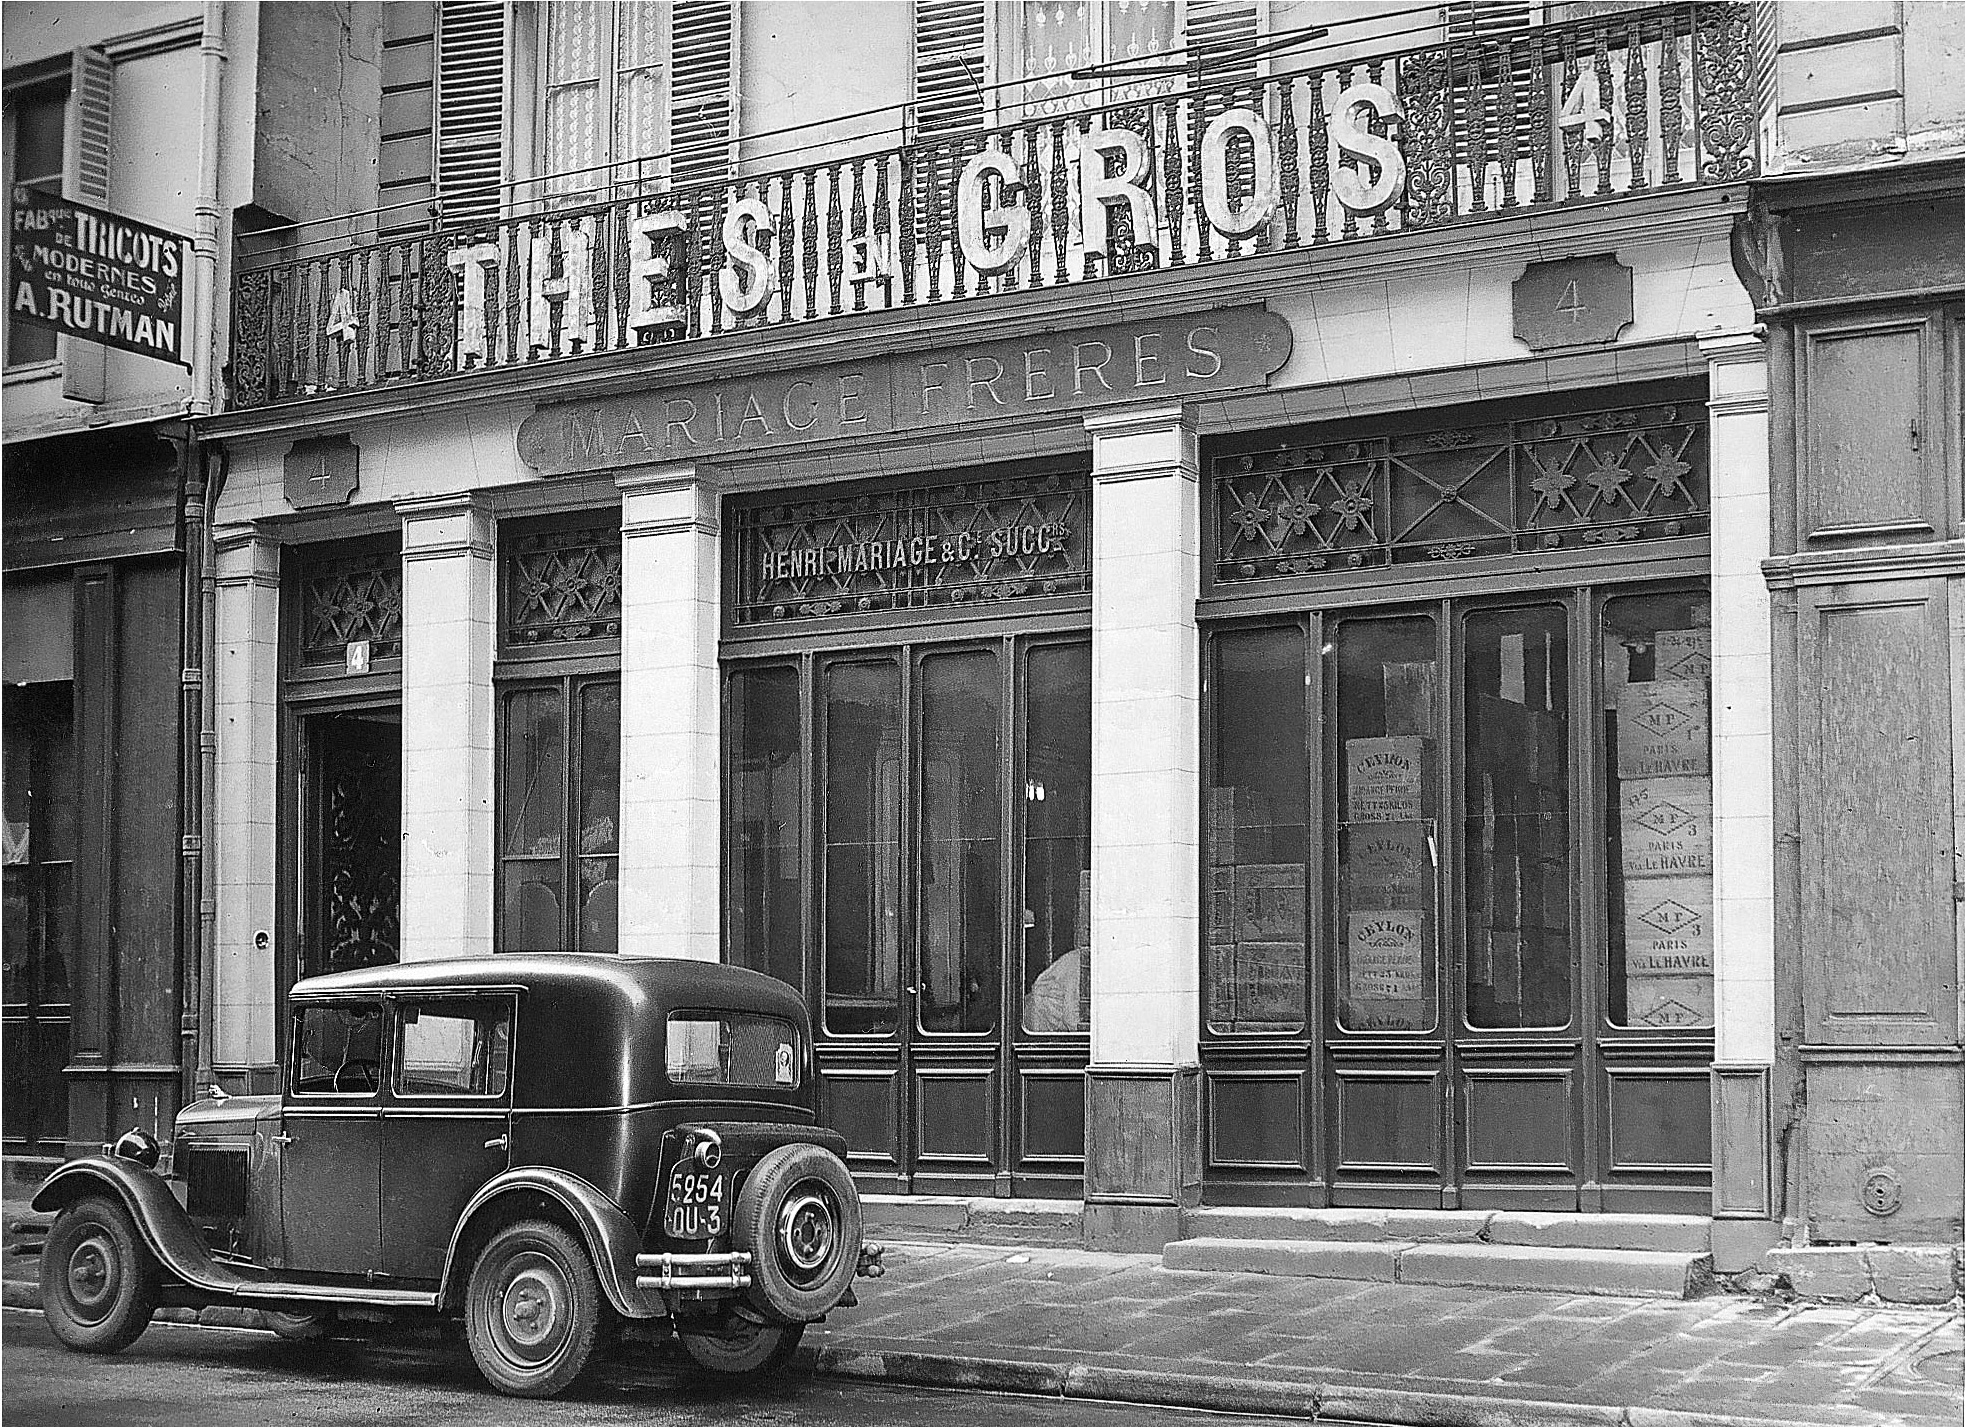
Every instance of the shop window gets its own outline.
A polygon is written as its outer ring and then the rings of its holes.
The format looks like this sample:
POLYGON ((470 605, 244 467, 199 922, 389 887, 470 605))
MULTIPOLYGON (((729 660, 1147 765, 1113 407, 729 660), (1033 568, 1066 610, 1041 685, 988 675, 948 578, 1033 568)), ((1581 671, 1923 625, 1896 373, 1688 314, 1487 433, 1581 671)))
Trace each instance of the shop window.
POLYGON ((1638 1028, 1708 1027, 1713 1024, 1713 806, 1710 742, 1710 609, 1704 595, 1673 594, 1619 597, 1604 603, 1603 745, 1608 881, 1609 1012, 1612 1023, 1638 1028))
POLYGON ((1022 918, 1021 1025, 1028 1034, 1083 1033, 1090 1028, 1090 887, 1090 647, 1084 643, 1035 646, 1027 655, 1022 788, 1024 829, 1020 871, 1022 918))
POLYGON ((823 1011, 825 1028, 836 1034, 882 1034, 896 1029, 901 955, 901 817, 906 779, 901 746, 902 709, 898 663, 885 660, 830 664, 823 672, 820 695, 823 723, 823 926, 824 930, 823 1011))
POLYGON ((1303 634, 1293 626, 1223 634, 1214 642, 1214 761, 1208 808, 1206 993, 1208 1024, 1216 1032, 1297 1032, 1303 1028, 1306 959, 1305 880, 1309 804, 1303 634))
POLYGON ((64 681, 10 686, 5 703, 4 743, 0 745, 0 767, 4 768, 4 986, 0 990, 5 1023, 4 1134, 10 1149, 60 1145, 65 1135, 68 1096, 63 1077, 69 1046, 70 973, 75 953, 74 881, 78 831, 78 789, 74 750, 72 685, 64 681))
POLYGON ((921 661, 921 833, 918 878, 921 953, 916 1004, 922 1031, 987 1032, 996 1029, 1002 937, 1001 675, 994 650, 931 656, 921 661))
POLYGON ((1574 1031, 1579 1013, 1609 1031, 1706 1030, 1712 1023, 1712 837, 1708 597, 1699 587, 1531 600, 1433 604, 1408 613, 1332 614, 1214 632, 1210 642, 1210 748, 1206 849, 1209 897, 1203 978, 1208 1030, 1215 1035, 1295 1034, 1313 1013, 1305 967, 1326 943, 1332 1027, 1344 1035, 1574 1031), (1572 710, 1597 703, 1602 720, 1581 763, 1572 710), (1584 885, 1585 837, 1602 837, 1603 888, 1584 885), (1325 717, 1306 717, 1304 689, 1323 667, 1325 717), (1328 780, 1321 813, 1308 812, 1320 772, 1328 780))
POLYGON ((799 986, 803 980, 803 824, 804 794, 799 673, 794 666, 739 668, 730 675, 727 697, 730 759, 726 817, 726 959, 799 986))
POLYGON ((617 951, 619 762, 620 714, 618 678, 570 678, 503 690, 500 735, 501 878, 499 947, 505 951, 617 951))

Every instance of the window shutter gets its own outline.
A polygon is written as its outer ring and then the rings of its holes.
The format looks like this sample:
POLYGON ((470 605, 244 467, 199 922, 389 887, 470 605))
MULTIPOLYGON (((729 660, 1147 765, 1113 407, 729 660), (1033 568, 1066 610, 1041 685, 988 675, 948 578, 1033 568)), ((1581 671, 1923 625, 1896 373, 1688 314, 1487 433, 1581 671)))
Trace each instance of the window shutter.
POLYGON ((506 14, 502 0, 440 0, 438 14, 437 185, 442 224, 447 227, 494 220, 500 211, 500 182, 503 176, 506 14))
MULTIPOLYGON (((113 64, 102 48, 78 48, 72 53, 68 123, 64 139, 64 192, 67 197, 99 207, 108 206, 111 135, 113 115, 113 64)), ((99 405, 106 399, 106 347, 98 343, 67 336, 62 343, 63 397, 99 405)))
MULTIPOLYGON (((1529 29, 1535 21, 1533 0, 1452 0, 1444 7, 1448 42, 1494 41, 1507 33, 1529 29)), ((1471 131, 1467 89, 1459 66, 1469 62, 1479 53, 1483 150, 1487 162, 1499 164, 1500 155, 1498 123, 1503 107, 1498 52, 1477 52, 1471 46, 1455 58, 1453 97, 1455 132, 1467 136, 1471 131)), ((1536 77, 1524 48, 1518 47, 1511 77, 1517 112, 1525 125, 1536 77)))
POLYGON ((986 8, 984 0, 916 0, 913 34, 915 86, 911 142, 929 142, 979 131, 986 123, 983 87, 986 82, 986 8))
POLYGON ((1253 52, 1265 30, 1266 8, 1256 0, 1187 0, 1184 42, 1187 62, 1199 88, 1214 89, 1256 81, 1266 67, 1253 52))
POLYGON ((733 171, 738 98, 736 80, 737 8, 732 0, 676 0, 671 11, 671 100, 669 145, 671 182, 677 185, 720 180, 733 171))

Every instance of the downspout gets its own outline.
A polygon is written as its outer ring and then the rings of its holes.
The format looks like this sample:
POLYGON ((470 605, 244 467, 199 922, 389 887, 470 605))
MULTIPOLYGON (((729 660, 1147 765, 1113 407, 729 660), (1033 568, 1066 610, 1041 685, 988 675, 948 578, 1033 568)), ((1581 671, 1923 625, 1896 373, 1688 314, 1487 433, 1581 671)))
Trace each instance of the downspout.
MULTIPOLYGON (((219 450, 216 464, 200 449, 198 458, 203 464, 203 519, 199 536, 199 655, 201 674, 198 762, 199 875, 197 949, 197 1057, 192 1091, 201 1093, 213 1083, 217 907, 215 794, 216 788, 216 551, 214 523, 230 460, 219 450)), ((205 0, 200 48, 202 126, 193 242, 194 318, 200 329, 193 351, 191 416, 211 415, 216 400, 221 153, 223 83, 227 59, 224 0, 205 0)))

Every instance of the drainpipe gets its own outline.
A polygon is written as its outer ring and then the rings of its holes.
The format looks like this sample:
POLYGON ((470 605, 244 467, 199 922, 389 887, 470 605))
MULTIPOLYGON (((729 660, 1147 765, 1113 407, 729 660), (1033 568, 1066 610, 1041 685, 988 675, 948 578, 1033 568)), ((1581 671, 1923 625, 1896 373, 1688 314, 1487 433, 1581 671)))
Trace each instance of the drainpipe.
MULTIPOLYGON (((197 760, 199 837, 196 1015, 197 1058, 192 1090, 198 1094, 213 1083, 216 959, 216 724, 215 709, 216 549, 213 524, 230 461, 225 453, 199 450, 203 468, 203 518, 199 533, 198 612, 201 678, 197 760)), ((216 396, 221 153, 223 83, 227 59, 224 0, 205 0, 200 48, 202 129, 193 239, 194 322, 197 326, 190 411, 193 417, 212 414, 216 396)))
POLYGON ((204 4, 200 50, 202 127, 193 239, 193 319, 195 326, 190 414, 195 417, 212 413, 215 393, 220 213, 220 157, 223 81, 227 57, 225 34, 225 6, 222 0, 209 0, 204 4))

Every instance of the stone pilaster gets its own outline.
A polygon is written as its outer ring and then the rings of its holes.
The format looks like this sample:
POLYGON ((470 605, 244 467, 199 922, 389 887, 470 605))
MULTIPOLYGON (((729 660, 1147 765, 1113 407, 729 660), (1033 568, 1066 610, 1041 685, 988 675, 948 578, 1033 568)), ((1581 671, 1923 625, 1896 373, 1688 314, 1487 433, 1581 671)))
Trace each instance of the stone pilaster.
POLYGON ((1712 730, 1714 753, 1715 924, 1714 1213, 1720 1219, 1766 1220, 1771 1213, 1769 1083, 1775 1051, 1772 609, 1762 565, 1771 547, 1766 343, 1755 333, 1708 338, 1700 344, 1708 360, 1712 489, 1712 730))
POLYGON ((279 826, 280 545, 243 529, 217 531, 215 636, 213 655, 216 761, 214 872, 217 890, 214 960, 214 1069, 232 1089, 249 1089, 248 1068, 275 1062, 275 959, 290 952, 277 944, 279 826))
POLYGON ((495 712, 492 670, 496 632, 495 523, 488 511, 466 495, 400 502, 404 601, 402 703, 403 722, 401 960, 488 954, 493 950, 496 837, 493 816, 495 777, 495 712))
POLYGON ((1092 939, 1091 1061, 1087 1086, 1086 1236, 1095 1244, 1156 1247, 1179 1235, 1180 1211, 1198 1199, 1199 835, 1199 632, 1195 612, 1200 566, 1200 501, 1197 440, 1180 407, 1126 410, 1085 420, 1093 445, 1092 939))
POLYGON ((720 841, 718 624, 719 620, 719 496, 705 474, 691 465, 637 470, 622 478, 623 604, 620 823, 621 953, 719 959, 719 855, 720 841))

